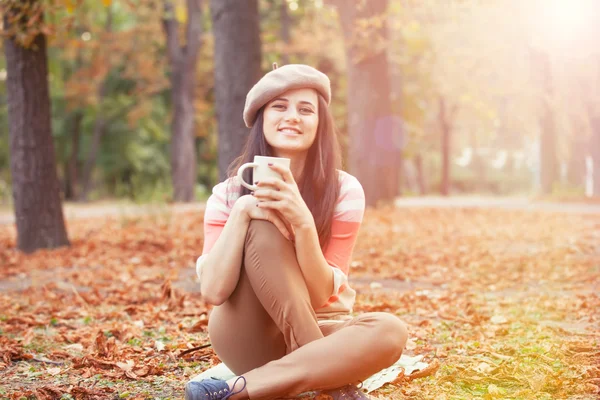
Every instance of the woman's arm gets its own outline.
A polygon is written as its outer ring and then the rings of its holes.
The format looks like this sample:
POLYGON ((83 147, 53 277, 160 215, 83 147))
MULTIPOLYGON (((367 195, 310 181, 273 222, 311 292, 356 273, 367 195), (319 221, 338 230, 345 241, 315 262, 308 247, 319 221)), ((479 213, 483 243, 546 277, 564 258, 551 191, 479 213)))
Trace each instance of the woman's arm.
POLYGON ((290 234, 283 220, 273 211, 256 207, 257 199, 250 195, 246 195, 241 197, 235 202, 223 227, 216 240, 205 253, 206 254, 200 266, 201 272, 200 286, 203 298, 210 304, 219 305, 225 302, 233 292, 238 282, 246 236, 249 224, 252 219, 266 220, 274 224, 284 236, 290 239, 290 234))
POLYGON ((250 219, 243 210, 242 204, 238 201, 234 205, 221 233, 210 251, 203 260, 200 284, 202 296, 208 303, 215 305, 219 305, 227 300, 235 288, 239 279, 243 251, 245 239, 250 219))

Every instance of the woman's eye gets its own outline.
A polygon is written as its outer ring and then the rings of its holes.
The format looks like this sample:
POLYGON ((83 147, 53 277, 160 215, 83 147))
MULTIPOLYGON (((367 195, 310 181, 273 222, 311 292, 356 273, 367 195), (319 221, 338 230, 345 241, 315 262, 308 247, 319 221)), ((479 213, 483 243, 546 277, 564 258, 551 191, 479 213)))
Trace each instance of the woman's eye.
POLYGON ((308 108, 303 108, 299 111, 306 113, 312 113, 312 109, 308 108))
POLYGON ((285 107, 285 106, 281 104, 280 104, 273 105, 273 108, 280 109, 284 109, 285 107))

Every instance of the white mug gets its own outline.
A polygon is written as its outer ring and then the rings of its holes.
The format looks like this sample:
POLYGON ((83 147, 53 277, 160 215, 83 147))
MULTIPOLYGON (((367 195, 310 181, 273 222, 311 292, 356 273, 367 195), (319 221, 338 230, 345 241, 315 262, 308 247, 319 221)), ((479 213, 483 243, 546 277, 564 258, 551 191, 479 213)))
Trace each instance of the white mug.
POLYGON ((263 156, 254 156, 254 162, 242 164, 237 172, 237 178, 243 186, 253 191, 257 189, 257 185, 252 185, 243 180, 243 173, 246 169, 251 167, 254 168, 253 175, 253 181, 256 182, 272 177, 281 179, 282 178, 280 174, 268 166, 269 163, 277 164, 289 168, 290 166, 290 159, 288 158, 271 157, 263 156))

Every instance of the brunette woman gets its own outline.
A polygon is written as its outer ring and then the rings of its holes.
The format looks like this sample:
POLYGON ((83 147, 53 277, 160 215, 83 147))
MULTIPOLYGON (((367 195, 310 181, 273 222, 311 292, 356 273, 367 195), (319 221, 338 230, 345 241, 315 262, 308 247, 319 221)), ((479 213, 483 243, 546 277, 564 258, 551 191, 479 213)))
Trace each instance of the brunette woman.
POLYGON ((186 384, 186 399, 274 399, 311 391, 328 395, 335 399, 369 399, 356 385, 361 381, 396 362, 401 356, 407 337, 406 325, 393 315, 382 313, 351 315, 356 293, 348 283, 350 260, 365 209, 364 191, 356 178, 340 169, 339 147, 329 105, 331 96, 329 77, 308 65, 287 65, 279 68, 275 65, 248 93, 243 116, 245 123, 251 130, 243 153, 232 166, 230 178, 214 187, 213 192, 207 203, 204 225, 204 249, 196 264, 203 298, 215 306, 209 318, 208 330, 213 348, 219 357, 237 376, 229 381, 210 379, 186 384), (234 176, 239 166, 252 161, 255 155, 290 158, 290 168, 275 164, 269 165, 281 178, 268 178, 256 183, 257 189, 250 193, 234 176))

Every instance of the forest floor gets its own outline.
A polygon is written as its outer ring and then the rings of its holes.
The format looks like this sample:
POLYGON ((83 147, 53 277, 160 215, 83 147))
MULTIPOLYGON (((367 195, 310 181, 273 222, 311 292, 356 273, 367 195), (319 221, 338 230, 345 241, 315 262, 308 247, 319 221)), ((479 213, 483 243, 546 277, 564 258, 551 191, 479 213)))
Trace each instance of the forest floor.
MULTIPOLYGON (((600 393, 600 212, 593 208, 560 209, 460 203, 450 207, 447 203, 413 204, 403 199, 394 207, 367 210, 354 255, 350 280, 358 293, 355 313, 386 310, 408 322, 410 335, 405 354, 422 354, 432 367, 416 380, 403 376, 372 394, 379 399, 597 399, 600 393)), ((195 280, 194 263, 202 248, 202 205, 151 207, 149 212, 126 211, 76 215, 66 212, 71 247, 25 255, 15 250, 16 232, 7 219, 0 230, 0 398, 81 399, 182 399, 184 382, 220 361, 207 344, 206 329, 208 306, 201 300, 195 280)))

